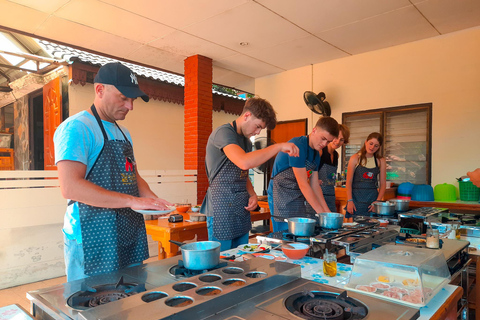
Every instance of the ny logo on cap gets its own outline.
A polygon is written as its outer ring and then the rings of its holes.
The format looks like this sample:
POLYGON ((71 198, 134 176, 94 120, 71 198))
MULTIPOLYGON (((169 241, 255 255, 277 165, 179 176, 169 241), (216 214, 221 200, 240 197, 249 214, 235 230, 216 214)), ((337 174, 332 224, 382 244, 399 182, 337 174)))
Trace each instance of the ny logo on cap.
POLYGON ((136 84, 137 86, 138 84, 138 82, 136 77, 132 72, 130 75, 132 83, 136 84))

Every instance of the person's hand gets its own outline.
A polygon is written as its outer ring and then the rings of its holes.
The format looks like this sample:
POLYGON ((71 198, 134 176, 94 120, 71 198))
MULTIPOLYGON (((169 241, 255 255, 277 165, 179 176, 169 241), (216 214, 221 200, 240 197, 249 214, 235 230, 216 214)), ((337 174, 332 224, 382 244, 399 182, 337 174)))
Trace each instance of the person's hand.
POLYGON ((286 153, 290 156, 297 157, 299 156, 299 149, 294 143, 290 143, 288 142, 286 143, 282 143, 281 150, 282 152, 286 153))
POLYGON ((352 202, 354 201, 348 201, 347 204, 347 209, 346 211, 350 214, 354 214, 355 211, 356 213, 356 208, 354 203, 352 202))
POLYGON ((164 211, 169 210, 172 205, 173 207, 173 204, 163 199, 159 198, 136 197, 133 197, 133 201, 130 207, 131 209, 136 210, 149 210, 164 211))
POLYGON ((480 168, 478 168, 472 172, 467 172, 468 177, 470 177, 470 180, 475 186, 480 187, 480 168))
POLYGON ((320 187, 323 183, 323 181, 319 179, 318 182, 319 180, 319 182, 320 187))
POLYGON ((257 208, 258 204, 258 198, 256 194, 252 195, 251 195, 249 199, 248 204, 245 208, 246 210, 251 211, 255 210, 257 208))
POLYGON ((372 212, 374 209, 374 203, 378 202, 378 200, 375 200, 375 201, 371 203, 371 205, 367 208, 369 209, 368 212, 372 212))

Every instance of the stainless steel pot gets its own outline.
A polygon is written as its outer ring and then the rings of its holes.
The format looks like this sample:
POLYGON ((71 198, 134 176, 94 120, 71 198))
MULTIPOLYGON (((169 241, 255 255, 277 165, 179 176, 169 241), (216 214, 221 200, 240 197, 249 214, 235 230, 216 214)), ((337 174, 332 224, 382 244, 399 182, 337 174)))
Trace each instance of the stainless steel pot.
POLYGON ((321 227, 323 228, 330 229, 338 229, 342 227, 343 223, 344 216, 343 215, 339 213, 328 212, 326 213, 320 213, 316 215, 319 217, 319 222, 321 227))
POLYGON ((409 204, 410 200, 404 199, 390 199, 387 201, 395 203, 395 210, 401 212, 403 212, 408 211, 409 207, 409 204))
POLYGON ((392 202, 386 201, 384 202, 376 202, 372 205, 374 205, 374 211, 379 215, 385 216, 389 216, 394 215, 395 211, 395 208, 396 204, 392 202))
POLYGON ((192 270, 204 270, 213 268, 219 264, 220 254, 220 248, 221 244, 216 241, 202 241, 190 243, 187 244, 171 240, 169 240, 170 242, 180 246, 180 247, 185 268, 192 270))
POLYGON ((288 232, 296 236, 310 236, 314 234, 315 224, 316 226, 316 220, 314 219, 301 217, 287 218, 272 215, 272 217, 282 219, 286 222, 288 223, 288 232))

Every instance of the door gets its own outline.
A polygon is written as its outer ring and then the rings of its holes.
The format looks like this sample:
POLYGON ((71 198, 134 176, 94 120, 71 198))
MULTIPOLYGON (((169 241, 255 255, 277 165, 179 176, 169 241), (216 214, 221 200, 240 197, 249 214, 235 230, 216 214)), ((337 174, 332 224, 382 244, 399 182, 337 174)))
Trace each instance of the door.
MULTIPOLYGON (((308 119, 307 118, 303 119, 284 121, 278 121, 275 129, 267 131, 267 136, 276 143, 288 142, 290 139, 304 135, 307 135, 308 123, 308 119)), ((271 172, 272 168, 270 166, 268 169, 266 185, 268 185, 271 176, 271 172)))
POLYGON ((62 121, 62 95, 60 78, 58 77, 43 87, 43 102, 44 124, 44 170, 56 170, 54 151, 53 136, 56 129, 62 121))

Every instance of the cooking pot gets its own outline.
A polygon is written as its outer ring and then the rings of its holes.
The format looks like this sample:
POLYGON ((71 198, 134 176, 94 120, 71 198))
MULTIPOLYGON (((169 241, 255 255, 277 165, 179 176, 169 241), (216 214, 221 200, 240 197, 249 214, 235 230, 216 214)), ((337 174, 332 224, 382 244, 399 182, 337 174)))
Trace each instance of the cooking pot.
POLYGON ((343 223, 344 216, 342 214, 338 213, 331 212, 327 212, 325 213, 320 213, 316 215, 319 217, 319 222, 321 227, 323 228, 330 229, 338 229, 342 227, 343 223))
POLYGON ((395 211, 395 208, 396 204, 392 202, 386 201, 384 202, 377 202, 373 203, 374 207, 374 210, 376 214, 384 216, 389 216, 394 215, 395 211))
POLYGON ((281 219, 288 223, 288 232, 296 236, 310 236, 314 234, 315 224, 316 226, 316 220, 314 219, 301 217, 287 218, 272 215, 272 217, 276 218, 281 219))
POLYGON ((201 241, 189 243, 185 243, 169 240, 170 242, 180 246, 180 247, 185 268, 192 270, 203 270, 210 269, 215 267, 219 264, 220 254, 220 248, 221 244, 216 241, 201 241))
POLYGON ((395 203, 395 210, 399 212, 403 212, 408 211, 409 207, 409 204, 410 200, 402 199, 390 199, 387 201, 394 203, 395 203))

